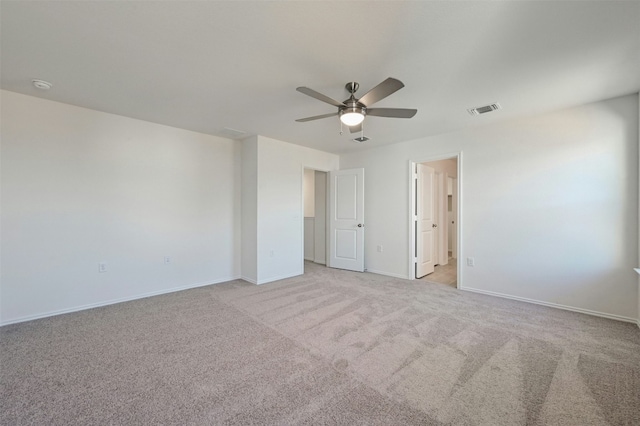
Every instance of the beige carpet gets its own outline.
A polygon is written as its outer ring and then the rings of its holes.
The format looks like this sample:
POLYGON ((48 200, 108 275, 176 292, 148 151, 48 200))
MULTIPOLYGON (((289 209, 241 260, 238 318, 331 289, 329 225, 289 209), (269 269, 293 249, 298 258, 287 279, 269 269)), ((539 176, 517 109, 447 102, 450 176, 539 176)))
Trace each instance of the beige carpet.
POLYGON ((308 263, 306 275, 261 286, 236 281, 0 328, 0 424, 84 425, 99 424, 225 424, 550 425, 640 425, 640 331, 635 325, 464 292, 442 285, 334 270, 308 263))

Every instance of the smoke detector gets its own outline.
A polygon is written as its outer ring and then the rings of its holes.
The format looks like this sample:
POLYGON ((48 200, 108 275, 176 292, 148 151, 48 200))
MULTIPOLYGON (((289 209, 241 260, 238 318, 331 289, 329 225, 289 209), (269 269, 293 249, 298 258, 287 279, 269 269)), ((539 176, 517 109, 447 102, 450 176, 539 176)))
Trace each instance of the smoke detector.
POLYGON ((467 109, 470 115, 479 115, 488 113, 497 110, 501 109, 502 108, 497 102, 495 103, 484 106, 477 107, 475 108, 467 109))
POLYGON ((43 90, 48 90, 52 88, 52 84, 46 81, 37 79, 33 79, 35 80, 32 80, 32 84, 38 89, 43 90))

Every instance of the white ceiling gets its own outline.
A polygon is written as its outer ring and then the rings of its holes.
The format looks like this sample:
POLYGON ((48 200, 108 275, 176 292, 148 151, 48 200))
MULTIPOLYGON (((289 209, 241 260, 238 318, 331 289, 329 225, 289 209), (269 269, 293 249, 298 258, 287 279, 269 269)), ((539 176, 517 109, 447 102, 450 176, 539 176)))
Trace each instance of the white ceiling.
POLYGON ((636 92, 640 89, 640 1, 597 1, 425 2, 365 2, 167 1, 163 2, 111 1, 1 1, 1 83, 3 89, 210 134, 218 134, 227 127, 336 153, 363 149, 552 110, 636 92), (360 82, 359 96, 389 76, 402 80, 407 86, 374 106, 419 109, 413 119, 366 118, 364 134, 372 139, 363 145, 352 142, 349 132, 341 137, 338 117, 297 124, 294 119, 331 112, 336 108, 297 92, 296 87, 304 85, 341 101, 349 97, 343 85, 352 80, 360 82), (499 101, 504 109, 484 116, 470 116, 465 109, 499 101), (40 92, 30 84, 33 78, 48 80, 55 85, 49 92, 40 92))

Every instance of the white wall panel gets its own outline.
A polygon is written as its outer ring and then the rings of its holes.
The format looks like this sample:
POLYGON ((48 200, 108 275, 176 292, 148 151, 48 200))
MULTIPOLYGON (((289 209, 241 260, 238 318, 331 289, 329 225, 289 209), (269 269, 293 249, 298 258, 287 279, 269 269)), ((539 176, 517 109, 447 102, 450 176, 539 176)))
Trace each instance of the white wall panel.
POLYGON ((633 269, 638 259, 638 96, 634 94, 539 116, 475 128, 344 155, 340 159, 342 168, 364 167, 366 171, 365 191, 367 224, 366 252, 368 269, 395 275, 408 276, 409 242, 409 161, 423 161, 443 155, 463 152, 462 175, 463 228, 461 262, 467 257, 475 257, 475 267, 463 267, 463 287, 571 307, 629 319, 638 317, 638 293, 637 278, 633 269), (384 245, 384 253, 376 253, 376 245, 384 245))
POLYGON ((258 283, 262 284, 275 280, 302 274, 303 270, 303 172, 304 168, 319 170, 336 170, 339 166, 339 157, 336 155, 264 137, 258 135, 258 218, 257 231, 258 235, 257 258, 258 283))
POLYGON ((179 289, 229 280, 240 276, 240 220, 239 143, 229 140, 9 92, 2 90, 2 183, 2 240, 0 321, 7 323, 179 289), (98 262, 107 263, 107 272, 98 273, 98 262), (170 264, 164 264, 164 257, 170 257, 170 264))

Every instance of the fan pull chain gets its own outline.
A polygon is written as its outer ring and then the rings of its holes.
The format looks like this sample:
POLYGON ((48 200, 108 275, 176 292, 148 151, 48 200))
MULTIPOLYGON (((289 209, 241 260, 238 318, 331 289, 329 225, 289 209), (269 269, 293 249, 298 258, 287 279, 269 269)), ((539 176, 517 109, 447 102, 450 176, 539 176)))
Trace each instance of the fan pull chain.
POLYGON ((340 134, 342 137, 343 133, 343 125, 342 120, 338 120, 340 121, 340 134))

